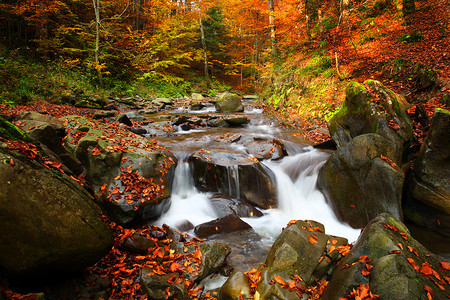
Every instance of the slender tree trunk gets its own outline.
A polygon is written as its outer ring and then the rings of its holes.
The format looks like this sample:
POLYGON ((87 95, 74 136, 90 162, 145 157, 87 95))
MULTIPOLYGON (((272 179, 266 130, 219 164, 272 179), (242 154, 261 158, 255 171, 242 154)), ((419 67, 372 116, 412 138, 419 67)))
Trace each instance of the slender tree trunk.
POLYGON ((207 88, 209 88, 210 82, 208 71, 208 63, 207 48, 205 39, 204 26, 202 21, 200 17, 199 21, 201 33, 201 41, 203 49, 204 55, 204 71, 205 79, 207 86, 207 88))
POLYGON ((100 66, 99 58, 100 38, 100 0, 93 0, 93 3, 96 20, 95 24, 96 26, 96 31, 95 48, 94 52, 95 60, 95 68, 96 68, 100 84, 101 85, 103 85, 103 81, 100 66))
POLYGON ((274 4, 274 0, 268 0, 269 17, 270 35, 271 39, 272 53, 273 59, 276 59, 277 55, 276 40, 275 19, 275 13, 274 4))

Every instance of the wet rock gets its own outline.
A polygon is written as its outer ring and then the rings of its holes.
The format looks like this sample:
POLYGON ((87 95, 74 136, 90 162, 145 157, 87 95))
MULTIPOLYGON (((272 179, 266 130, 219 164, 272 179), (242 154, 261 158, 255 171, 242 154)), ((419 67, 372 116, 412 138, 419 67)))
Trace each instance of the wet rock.
POLYGON ((147 134, 147 130, 145 128, 139 127, 132 127, 134 128, 130 128, 129 130, 134 133, 138 135, 142 135, 147 134))
POLYGON ((236 300, 245 299, 252 296, 251 292, 250 287, 249 281, 246 275, 240 271, 235 270, 228 279, 220 289, 219 298, 225 300, 236 300))
POLYGON ((443 234, 450 236, 450 138, 450 111, 439 109, 434 114, 429 132, 422 146, 411 177, 407 186, 407 194, 410 199, 409 202, 421 201, 414 207, 417 209, 405 209, 408 213, 407 218, 421 225, 437 231, 443 234), (439 223, 436 218, 439 218, 439 223))
POLYGON ((21 127, 25 128, 34 127, 31 121, 35 121, 38 125, 43 123, 48 124, 53 127, 58 136, 62 139, 66 134, 66 130, 62 121, 50 115, 40 113, 32 111, 26 112, 19 112, 15 119, 16 121, 20 121, 21 127))
POLYGON ((249 153, 250 154, 259 160, 270 159, 276 160, 284 157, 287 153, 283 143, 278 139, 273 139, 271 140, 263 138, 253 138, 255 139, 244 144, 244 145, 249 153))
POLYGON ((225 120, 218 118, 216 119, 212 119, 208 121, 207 125, 211 127, 229 127, 229 125, 225 120))
POLYGON ((388 139, 395 147, 395 156, 391 158, 400 165, 403 152, 407 150, 413 138, 412 122, 406 112, 409 107, 409 105, 403 97, 395 93, 383 86, 380 82, 372 80, 367 80, 364 84, 369 86, 372 90, 373 95, 368 92, 364 86, 356 82, 352 82, 348 85, 344 102, 342 107, 337 113, 333 115, 328 124, 329 132, 339 149, 348 143, 355 137, 362 134, 376 133, 388 139), (375 96, 380 104, 368 101, 375 96))
POLYGON ((185 115, 181 115, 183 116, 178 116, 172 119, 173 126, 174 125, 180 125, 187 122, 189 118, 189 116, 185 115))
POLYGON ((101 211, 94 201, 91 195, 76 182, 67 175, 53 169, 49 170, 36 161, 28 158, 16 151, 8 149, 4 146, 0 146, 0 162, 8 162, 13 158, 14 164, 0 163, 0 209, 2 216, 0 220, 0 268, 5 276, 15 278, 34 278, 40 279, 68 274, 78 271, 94 263, 110 250, 113 242, 113 237, 110 228, 101 218, 101 211))
POLYGON ((220 152, 213 152, 206 150, 200 150, 189 157, 188 161, 192 166, 194 182, 197 188, 202 191, 207 192, 224 193, 236 198, 238 198, 264 209, 276 206, 277 201, 275 177, 272 171, 265 166, 261 164, 254 158, 250 158, 246 155, 220 152))
POLYGON ((124 124, 130 127, 134 126, 133 125, 133 124, 129 117, 125 113, 121 113, 117 115, 115 120, 116 122, 124 124))
POLYGON ((333 153, 319 172, 317 186, 323 193, 339 219, 356 228, 362 228, 372 219, 382 212, 389 212, 400 220, 403 216, 401 205, 402 188, 404 177, 403 172, 396 166, 392 165, 386 160, 394 156, 395 150, 391 143, 385 138, 377 134, 364 134, 356 137, 350 142, 333 153))
POLYGON ((251 205, 245 202, 238 199, 233 198, 228 195, 224 194, 214 194, 209 200, 215 211, 218 217, 224 217, 228 215, 233 214, 239 217, 259 217, 264 214, 251 205))
POLYGON ((174 282, 174 278, 179 278, 179 273, 173 273, 164 275, 160 275, 154 274, 152 269, 146 267, 141 269, 140 281, 142 290, 148 295, 150 299, 161 300, 171 299, 186 300, 190 300, 188 289, 185 284, 183 280, 179 280, 182 282, 176 283, 174 282))
POLYGON ((97 109, 101 109, 101 106, 93 101, 91 100, 83 100, 76 102, 74 106, 80 108, 86 108, 97 109))
POLYGON ((247 117, 243 116, 231 116, 229 117, 224 117, 224 121, 227 122, 230 127, 239 127, 249 123, 250 121, 251 120, 247 117))
POLYGON ((203 238, 208 237, 215 234, 221 234, 251 229, 251 226, 247 223, 243 221, 237 216, 235 214, 231 214, 224 217, 216 219, 212 221, 195 226, 194 232, 199 238, 203 238))
POLYGON ((242 112, 244 111, 244 107, 242 103, 241 99, 238 95, 234 94, 226 94, 224 97, 219 99, 215 104, 217 111, 222 112, 242 112))
POLYGON ((201 103, 192 103, 190 107, 190 110, 194 111, 201 110, 205 107, 205 104, 201 103))
POLYGON ((337 299, 346 295, 361 284, 368 284, 373 293, 380 296, 380 299, 427 299, 425 286, 432 287, 435 299, 444 299, 446 292, 436 287, 434 281, 437 275, 431 275, 433 269, 440 278, 450 275, 450 270, 444 270, 441 266, 443 258, 431 253, 412 237, 405 225, 388 214, 381 214, 368 224, 349 253, 343 258, 333 274, 321 299, 337 299), (370 275, 361 275, 364 269, 369 271, 370 275), (426 268, 431 273, 423 272, 426 268), (366 265, 370 265, 369 269, 366 265))

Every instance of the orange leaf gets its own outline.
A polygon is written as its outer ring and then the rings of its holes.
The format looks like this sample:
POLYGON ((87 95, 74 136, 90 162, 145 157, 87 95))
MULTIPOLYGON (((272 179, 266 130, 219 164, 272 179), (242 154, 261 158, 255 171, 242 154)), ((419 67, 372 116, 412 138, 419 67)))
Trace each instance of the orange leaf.
POLYGON ((404 250, 403 245, 401 243, 397 243, 397 246, 402 250, 404 250))
POLYGON ((418 273, 420 269, 419 267, 412 258, 407 258, 408 261, 413 267, 418 273))
POLYGON ((274 276, 275 281, 281 285, 283 286, 286 285, 285 281, 279 276, 274 276))
POLYGON ((450 270, 450 262, 440 262, 440 263, 442 267, 443 268, 447 270, 450 270))
POLYGON ((406 233, 400 232, 400 235, 406 240, 408 240, 408 235, 406 233))
POLYGON ((330 242, 334 245, 336 245, 338 241, 335 239, 334 239, 330 242))
POLYGON ((426 286, 425 284, 424 289, 427 293, 427 296, 429 300, 432 300, 434 296, 434 294, 432 288, 427 285, 426 286))
POLYGON ((310 236, 309 235, 308 240, 311 244, 318 244, 317 239, 315 236, 310 236))
POLYGON ((432 271, 432 266, 428 263, 423 263, 421 268, 420 269, 420 273, 426 276, 430 276, 433 272, 432 271))

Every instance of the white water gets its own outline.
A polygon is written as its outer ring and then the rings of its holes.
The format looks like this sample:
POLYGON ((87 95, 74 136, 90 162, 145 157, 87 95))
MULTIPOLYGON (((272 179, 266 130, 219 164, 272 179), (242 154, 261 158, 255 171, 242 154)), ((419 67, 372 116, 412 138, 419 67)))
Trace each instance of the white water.
MULTIPOLYGON (((360 233, 360 229, 354 229, 338 221, 331 209, 327 204, 321 192, 316 189, 316 184, 318 172, 321 166, 328 158, 328 154, 312 149, 306 152, 286 157, 278 162, 266 161, 265 165, 273 171, 276 177, 278 198, 278 208, 263 211, 265 215, 259 218, 242 218, 245 222, 249 223, 269 246, 290 220, 315 220, 325 225, 326 234, 345 237, 351 242, 355 241, 360 233)), ((156 225, 166 224, 176 227, 185 220, 189 220, 194 226, 218 218, 208 201, 208 194, 199 192, 194 186, 193 179, 187 163, 181 160, 176 169, 172 192, 171 205, 167 213, 162 216, 156 223, 156 225)), ((229 167, 229 177, 230 191, 237 191, 236 195, 230 195, 236 197, 239 192, 239 176, 237 167, 229 167)))

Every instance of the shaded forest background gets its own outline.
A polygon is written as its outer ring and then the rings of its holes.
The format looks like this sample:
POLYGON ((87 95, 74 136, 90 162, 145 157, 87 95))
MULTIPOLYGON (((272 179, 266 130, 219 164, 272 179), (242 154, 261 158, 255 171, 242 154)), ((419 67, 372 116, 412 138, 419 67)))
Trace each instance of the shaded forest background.
POLYGON ((0 3, 0 103, 8 105, 20 104, 35 100, 59 101, 62 96, 80 93, 95 97, 122 96, 183 96, 197 91, 212 95, 218 92, 231 89, 246 93, 261 94, 270 106, 289 115, 305 115, 318 119, 325 117, 341 104, 347 79, 361 81, 368 78, 377 79, 406 96, 423 92, 440 79, 439 90, 432 96, 445 97, 450 66, 449 55, 449 16, 450 4, 448 0, 417 1, 409 0, 252 0, 246 1, 198 0, 194 1, 142 0, 77 0, 7 1, 0 3))

